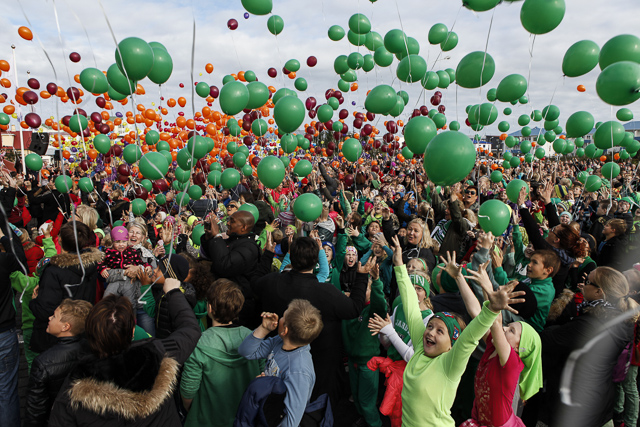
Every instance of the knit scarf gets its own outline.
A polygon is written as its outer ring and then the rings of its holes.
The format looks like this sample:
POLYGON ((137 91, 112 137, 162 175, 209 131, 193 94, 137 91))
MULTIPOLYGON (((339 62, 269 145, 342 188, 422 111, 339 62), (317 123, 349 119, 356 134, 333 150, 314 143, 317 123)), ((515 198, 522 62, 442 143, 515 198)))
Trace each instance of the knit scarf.
POLYGON ((587 309, 595 307, 600 307, 606 309, 615 309, 615 307, 607 301, 602 299, 595 300, 591 301, 587 301, 586 299, 576 307, 579 314, 583 314, 587 309))
POLYGON ((441 245, 444 239, 449 227, 451 223, 451 220, 448 220, 444 219, 440 221, 439 221, 435 228, 434 229, 431 236, 433 238, 441 245))

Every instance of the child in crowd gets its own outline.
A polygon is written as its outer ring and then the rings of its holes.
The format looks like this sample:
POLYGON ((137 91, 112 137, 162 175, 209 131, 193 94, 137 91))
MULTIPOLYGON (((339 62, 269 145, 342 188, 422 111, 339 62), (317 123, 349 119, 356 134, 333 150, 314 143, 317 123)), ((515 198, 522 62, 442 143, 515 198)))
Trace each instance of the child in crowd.
POLYGON ((552 280, 553 276, 556 274, 560 267, 560 259, 554 251, 550 250, 536 250, 531 256, 529 264, 527 266, 527 279, 522 281, 529 286, 537 301, 537 307, 534 315, 530 318, 526 320, 537 332, 541 332, 544 328, 555 293, 555 289, 552 280))
POLYGON ((85 320, 92 307, 91 303, 81 300, 64 299, 50 318, 46 332, 58 339, 57 344, 45 351, 35 358, 29 378, 27 399, 24 426, 39 426, 46 425, 55 399, 67 375, 73 368, 77 361, 86 350, 80 336, 85 331, 85 320))
POLYGON ((386 314, 386 302, 383 291, 383 284, 379 276, 379 269, 377 265, 372 268, 366 295, 366 305, 358 318, 342 321, 342 336, 344 347, 348 357, 351 391, 356 409, 361 417, 360 423, 373 427, 380 427, 382 424, 376 404, 377 400, 379 374, 368 368, 367 363, 371 358, 379 355, 380 351, 379 341, 370 332, 368 328, 369 321, 374 315, 379 316, 386 314))
POLYGON ((280 426, 289 427, 299 426, 306 407, 309 402, 316 379, 309 344, 322 332, 323 324, 320 312, 307 301, 296 299, 289 304, 280 322, 276 313, 262 313, 262 324, 249 335, 238 348, 238 352, 249 360, 266 359, 264 375, 281 377, 287 390, 284 402, 285 408, 285 414, 280 426), (278 336, 265 340, 263 339, 277 328, 278 336))
POLYGON ((144 263, 137 250, 128 246, 129 234, 127 229, 122 226, 116 226, 110 232, 113 243, 112 248, 105 249, 105 257, 98 267, 98 271, 101 275, 107 281, 107 285, 104 296, 111 294, 126 296, 131 302, 134 307, 138 307, 138 301, 141 294, 139 281, 132 281, 130 278, 119 275, 117 279, 109 273, 113 270, 126 269, 131 266, 142 266, 147 274, 151 274, 151 265, 144 263))
POLYGON ((248 360, 239 355, 238 347, 251 332, 248 328, 233 324, 244 304, 244 297, 238 285, 227 279, 219 279, 211 284, 206 295, 208 314, 214 326, 204 331, 194 351, 185 363, 180 388, 184 405, 189 411, 185 426, 215 426, 226 427, 233 424, 239 403, 247 386, 251 380, 260 374, 260 363, 256 360, 248 360))

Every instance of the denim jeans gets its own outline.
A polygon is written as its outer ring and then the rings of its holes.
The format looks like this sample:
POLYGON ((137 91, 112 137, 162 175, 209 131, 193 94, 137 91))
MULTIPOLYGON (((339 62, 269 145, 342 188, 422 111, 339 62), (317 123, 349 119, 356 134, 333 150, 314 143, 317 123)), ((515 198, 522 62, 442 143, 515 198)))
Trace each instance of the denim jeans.
POLYGON ((19 347, 16 328, 0 333, 0 426, 15 427, 20 427, 20 409, 18 391, 19 347))
POLYGON ((638 366, 631 365, 625 379, 620 383, 616 383, 616 400, 614 408, 614 413, 623 414, 623 419, 626 427, 636 427, 638 418, 639 408, 639 395, 636 380, 638 372, 638 366))
POLYGON ((137 324, 153 337, 155 337, 155 321, 142 307, 137 310, 137 324))

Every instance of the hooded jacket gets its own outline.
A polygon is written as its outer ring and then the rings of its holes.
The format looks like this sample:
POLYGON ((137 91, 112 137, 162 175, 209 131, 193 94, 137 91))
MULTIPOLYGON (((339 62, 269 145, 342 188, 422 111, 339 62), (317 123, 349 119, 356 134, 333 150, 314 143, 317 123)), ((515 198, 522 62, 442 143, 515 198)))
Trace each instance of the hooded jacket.
POLYGON ((63 427, 78 425, 97 427, 106 426, 167 426, 178 427, 182 426, 173 397, 178 381, 180 365, 184 363, 193 350, 200 336, 200 331, 192 310, 179 290, 172 290, 167 294, 169 298, 176 300, 176 304, 172 304, 172 319, 179 326, 171 336, 165 339, 146 339, 134 342, 129 349, 120 354, 101 359, 91 354, 79 361, 67 378, 53 406, 49 423, 49 427, 63 427))
POLYGON ((194 351, 185 364, 180 387, 181 397, 193 400, 185 426, 199 426, 204 425, 226 427, 232 425, 235 419, 238 406, 248 385, 260 372, 260 364, 258 360, 248 360, 238 354, 237 348, 252 331, 242 326, 222 326, 210 328, 203 333, 194 351))
POLYGON ((83 300, 94 304, 96 299, 96 289, 98 277, 98 264, 103 260, 103 254, 97 248, 88 248, 81 251, 80 257, 77 253, 63 253, 52 257, 42 274, 39 284, 38 297, 32 300, 29 306, 35 318, 31 343, 31 347, 33 351, 40 353, 55 345, 56 339, 45 332, 50 318, 63 299, 70 298, 77 300, 83 300))

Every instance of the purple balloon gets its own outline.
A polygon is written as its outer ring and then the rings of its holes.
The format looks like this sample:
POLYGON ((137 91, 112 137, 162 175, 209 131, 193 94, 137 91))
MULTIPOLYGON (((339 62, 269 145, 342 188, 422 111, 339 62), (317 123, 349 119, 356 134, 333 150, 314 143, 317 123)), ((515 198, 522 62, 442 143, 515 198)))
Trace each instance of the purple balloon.
POLYGON ((101 97, 97 97, 95 101, 97 106, 101 108, 105 108, 106 104, 106 102, 105 98, 101 97))
POLYGON ((101 114, 97 112, 93 112, 91 115, 91 119, 94 123, 98 124, 102 122, 102 118, 101 114))
POLYGON ((352 105, 355 106, 356 104, 356 102, 354 101, 352 101, 352 105))
POLYGON ((311 56, 307 58, 307 64, 309 67, 313 67, 317 65, 317 59, 315 56, 311 56))
POLYGON ((71 52, 69 56, 70 60, 75 63, 79 62, 81 59, 81 58, 80 54, 76 52, 71 52))
POLYGON ((234 19, 229 19, 227 23, 228 28, 231 30, 236 30, 238 27, 238 21, 234 19))
POLYGON ((116 117, 122 118, 123 116, 121 112, 117 112, 115 113, 116 117))
POLYGON ((306 109, 309 110, 313 109, 316 105, 316 99, 313 97, 308 97, 305 102, 306 109))
POLYGON ((267 74, 268 72, 269 77, 274 78, 277 76, 277 71, 276 69, 272 67, 273 68, 269 68, 267 74))
POLYGON ((40 88, 40 84, 38 80, 34 78, 30 78, 27 83, 30 88, 36 90, 37 90, 40 88))
POLYGON ((48 92, 52 95, 55 95, 57 92, 58 86, 54 83, 48 83, 46 88, 48 92))
POLYGON ((210 86, 210 92, 209 92, 211 97, 216 98, 219 96, 219 90, 217 86, 210 86))
POLYGON ((28 113, 24 118, 25 123, 30 127, 35 129, 41 126, 41 119, 39 115, 35 113, 28 113))
POLYGON ((37 103, 38 101, 38 96, 35 92, 31 91, 27 91, 23 93, 23 99, 27 104, 32 105, 37 103))
POLYGON ((249 19, 250 16, 248 12, 245 12, 243 16, 244 16, 245 19, 249 19))

